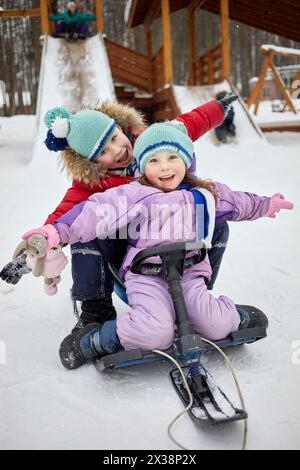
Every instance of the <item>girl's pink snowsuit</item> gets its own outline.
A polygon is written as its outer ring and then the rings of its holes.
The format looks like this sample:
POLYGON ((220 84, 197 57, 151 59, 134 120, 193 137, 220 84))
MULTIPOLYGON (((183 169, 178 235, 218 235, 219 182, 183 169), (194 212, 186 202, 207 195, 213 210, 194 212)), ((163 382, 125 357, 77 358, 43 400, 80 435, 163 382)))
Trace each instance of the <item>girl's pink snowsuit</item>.
MULTIPOLYGON (((195 204, 192 193, 187 190, 178 190, 167 193, 155 188, 142 185, 136 182, 110 189, 103 193, 96 193, 86 201, 76 206, 55 223, 62 243, 87 242, 105 234, 111 234, 129 225, 129 229, 125 236, 130 242, 121 270, 124 275, 127 295, 130 307, 128 311, 117 320, 117 333, 121 343, 125 350, 140 348, 146 351, 154 349, 166 349, 171 346, 174 336, 174 312, 166 282, 160 278, 133 274, 129 269, 130 264, 135 255, 142 249, 177 242, 196 240, 196 227, 195 204), (155 206, 160 208, 169 207, 168 217, 162 216, 162 211, 151 212, 155 206), (136 237, 137 224, 131 223, 138 220, 142 227, 136 237), (141 214, 145 219, 141 223, 141 214), (188 207, 191 211, 183 211, 188 207)), ((224 296, 214 297, 206 288, 205 279, 210 279, 211 268, 207 256, 204 261, 193 266, 185 271, 182 281, 182 285, 190 318, 196 331, 208 339, 216 340, 226 337, 229 333, 238 329, 240 320, 234 301, 224 296)), ((265 216, 269 208, 270 198, 244 192, 233 191, 224 184, 214 183, 218 193, 216 208, 216 222, 250 220, 265 216)))

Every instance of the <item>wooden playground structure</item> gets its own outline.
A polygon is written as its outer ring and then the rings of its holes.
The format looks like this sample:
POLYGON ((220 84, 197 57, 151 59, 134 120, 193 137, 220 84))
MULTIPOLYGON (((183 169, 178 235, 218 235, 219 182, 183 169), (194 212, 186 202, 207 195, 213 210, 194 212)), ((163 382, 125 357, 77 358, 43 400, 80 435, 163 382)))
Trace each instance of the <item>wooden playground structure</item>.
MULTIPOLYGON (((251 0, 154 0, 150 2, 142 0, 132 0, 127 22, 129 28, 143 25, 145 33, 147 49, 146 54, 142 54, 114 42, 108 38, 104 38, 118 101, 128 102, 141 109, 155 121, 175 118, 178 112, 172 89, 173 79, 172 40, 170 14, 186 7, 188 15, 189 49, 189 71, 187 84, 191 86, 213 85, 225 81, 230 82, 230 42, 229 23, 231 19, 253 26, 300 41, 300 30, 292 7, 298 9, 298 0, 282 0, 280 8, 269 0, 254 5, 251 0), (198 8, 220 15, 220 41, 199 57, 196 45, 196 12, 198 8), (153 23, 157 18, 161 18, 162 34, 162 45, 154 55, 152 34, 153 23), (265 9, 272 11, 272 21, 265 16, 265 9), (127 89, 128 86, 135 87, 139 94, 127 89)), ((272 61, 272 57, 277 53, 273 50, 265 50, 265 62, 258 83, 249 100, 249 105, 255 103, 257 113, 261 94, 261 89, 267 69, 271 68, 288 106, 296 112, 295 108, 288 91, 284 89, 283 83, 272 61)), ((51 0, 40 0, 40 7, 33 9, 0 11, 0 17, 19 16, 40 16, 41 33, 45 35, 53 33, 53 26, 47 18, 51 13, 51 0)), ((105 33, 105 26, 102 0, 93 0, 96 17, 96 31, 101 34, 105 33)))
MULTIPOLYGON (((285 101, 282 111, 288 106, 294 114, 298 114, 298 111, 293 101, 292 96, 293 89, 289 90, 286 89, 283 81, 273 61, 273 56, 282 56, 300 59, 300 50, 295 50, 287 48, 277 48, 276 46, 268 45, 263 45, 261 51, 264 56, 264 60, 257 84, 253 89, 250 97, 248 101, 248 109, 255 103, 255 108, 254 113, 257 114, 262 94, 264 82, 267 74, 270 69, 285 101)), ((300 71, 295 75, 294 81, 300 80, 300 71)))

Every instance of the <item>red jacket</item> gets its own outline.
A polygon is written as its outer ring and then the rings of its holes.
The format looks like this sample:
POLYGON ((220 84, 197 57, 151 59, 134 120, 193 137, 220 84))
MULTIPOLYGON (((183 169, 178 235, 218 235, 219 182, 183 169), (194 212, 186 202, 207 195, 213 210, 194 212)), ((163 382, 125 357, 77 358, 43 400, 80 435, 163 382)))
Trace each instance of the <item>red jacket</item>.
MULTIPOLYGON (((93 194, 99 192, 103 192, 110 188, 129 183, 134 178, 127 176, 118 176, 108 172, 107 176, 100 179, 98 184, 88 184, 74 180, 71 188, 68 189, 63 199, 51 215, 49 215, 45 222, 45 225, 54 223, 54 221, 70 210, 77 204, 87 199, 93 194)), ((222 124, 224 120, 224 112, 220 103, 216 101, 212 101, 204 105, 200 106, 190 112, 180 115, 176 120, 183 122, 192 141, 196 141, 200 137, 210 130, 222 124)))

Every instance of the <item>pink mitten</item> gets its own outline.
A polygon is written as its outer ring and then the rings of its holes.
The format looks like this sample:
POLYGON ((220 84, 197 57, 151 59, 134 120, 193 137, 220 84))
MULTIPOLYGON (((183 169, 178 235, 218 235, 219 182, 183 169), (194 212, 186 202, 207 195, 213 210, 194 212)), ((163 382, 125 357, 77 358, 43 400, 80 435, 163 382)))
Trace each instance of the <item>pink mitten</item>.
POLYGON ((48 244, 48 248, 50 249, 59 245, 60 241, 59 235, 57 231, 54 227, 53 225, 49 224, 42 227, 35 229, 30 230, 26 232, 21 236, 24 240, 28 239, 31 235, 38 234, 43 235, 47 240, 48 244))
POLYGON ((266 214, 267 217, 275 218, 276 217, 276 213, 280 211, 282 209, 287 209, 291 210, 294 206, 292 202, 289 201, 284 199, 284 195, 280 193, 275 193, 270 199, 270 203, 269 208, 266 214))

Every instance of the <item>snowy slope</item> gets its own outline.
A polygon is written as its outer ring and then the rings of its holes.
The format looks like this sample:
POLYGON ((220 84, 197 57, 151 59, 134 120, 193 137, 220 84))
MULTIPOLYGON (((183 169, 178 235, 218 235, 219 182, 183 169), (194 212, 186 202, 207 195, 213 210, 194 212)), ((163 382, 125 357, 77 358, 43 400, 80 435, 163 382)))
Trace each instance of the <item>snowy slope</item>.
MULTIPOLYGON (((58 345, 74 324, 69 296, 71 282, 70 265, 64 273, 57 296, 49 298, 43 292, 41 280, 28 275, 16 286, 0 283, 0 449, 177 449, 167 436, 166 427, 182 407, 168 380, 168 364, 142 366, 118 372, 98 374, 92 364, 75 371, 67 371, 62 368, 58 356, 58 345)), ((264 341, 229 352, 238 375, 250 417, 248 448, 292 449, 300 447, 300 415, 298 392, 300 384, 300 364, 292 363, 293 343, 300 340, 299 301, 298 297, 300 248, 298 241, 300 184, 299 135, 272 135, 271 144, 253 135, 252 130, 241 121, 238 143, 222 147, 215 146, 205 137, 197 144, 198 174, 225 182, 233 188, 269 195, 280 191, 297 204, 294 211, 280 214, 276 220, 265 219, 250 223, 231 224, 230 241, 215 290, 217 294, 224 293, 240 303, 252 303, 263 309, 270 318, 269 338, 264 341)), ((34 117, 0 118, 0 193, 2 204, 2 223, 0 227, 0 267, 6 263, 24 230, 41 224, 49 212, 59 202, 67 181, 58 171, 56 157, 43 150, 42 144, 34 146, 34 117)), ((240 449, 242 440, 242 423, 218 429, 198 429, 185 416, 175 425, 174 434, 188 449, 240 449)), ((232 398, 236 396, 230 375, 219 356, 212 354, 205 364, 232 398)), ((55 85, 53 93, 43 93, 43 110, 63 103, 55 85)), ((127 308, 116 299, 117 312, 122 313, 127 308)), ((37 137, 42 139, 42 128, 37 137)), ((190 108, 199 103, 190 102, 190 108)))
MULTIPOLYGON (((205 103, 216 98, 216 96, 219 92, 224 91, 231 92, 232 90, 227 80, 219 84, 204 86, 173 86, 173 90, 176 103, 181 112, 183 113, 188 111, 194 107, 205 103)), ((237 129, 237 134, 240 139, 244 141, 247 139, 258 143, 264 138, 260 130, 255 123, 252 117, 248 112, 244 104, 239 99, 233 103, 235 114, 235 121, 237 129)), ((214 132, 212 131, 202 138, 201 142, 216 144, 216 140, 214 136, 214 132)))

